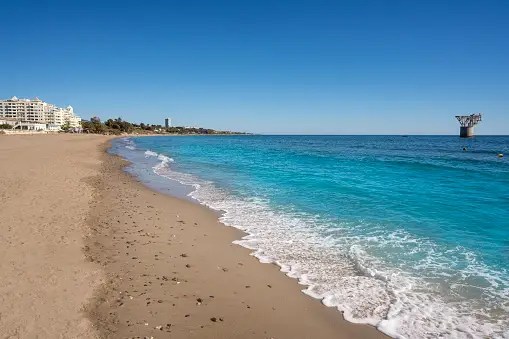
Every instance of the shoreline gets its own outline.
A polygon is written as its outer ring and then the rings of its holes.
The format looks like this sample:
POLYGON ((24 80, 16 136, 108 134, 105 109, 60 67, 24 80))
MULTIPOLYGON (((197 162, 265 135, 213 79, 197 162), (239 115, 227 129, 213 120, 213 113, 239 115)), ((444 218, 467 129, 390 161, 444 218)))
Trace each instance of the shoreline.
POLYGON ((200 204, 151 190, 123 169, 129 162, 107 152, 109 145, 102 144, 103 154, 101 174, 95 183, 96 195, 94 214, 89 221, 90 226, 101 224, 106 227, 94 230, 95 234, 87 241, 89 259, 102 264, 108 281, 87 308, 87 313, 99 330, 102 337, 154 336, 159 337, 247 337, 288 338, 303 337, 326 338, 388 338, 374 327, 350 323, 343 319, 340 312, 303 293, 297 280, 283 275, 278 265, 264 265, 251 255, 252 251, 232 242, 241 239, 247 233, 220 223, 218 212, 200 204), (101 210, 101 206, 116 206, 115 212, 108 207, 101 210), (146 208, 141 208, 141 203, 146 204, 146 208))
POLYGON ((20 135, 3 138, 0 144, 0 201, 3 205, 0 233, 3 245, 0 249, 0 336, 8 338, 137 338, 387 338, 372 326, 349 323, 337 311, 302 293, 302 285, 281 273, 279 266, 261 264, 247 249, 232 242, 242 238, 243 232, 219 222, 217 212, 191 201, 183 200, 151 190, 123 170, 127 162, 106 152, 113 137, 93 135, 47 134, 43 136, 20 135))

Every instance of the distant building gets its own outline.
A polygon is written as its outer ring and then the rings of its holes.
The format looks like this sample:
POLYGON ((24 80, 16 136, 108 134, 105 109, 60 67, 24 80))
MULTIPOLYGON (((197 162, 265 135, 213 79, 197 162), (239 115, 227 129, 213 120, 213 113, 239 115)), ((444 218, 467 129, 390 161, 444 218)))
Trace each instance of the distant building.
POLYGON ((171 118, 165 118, 165 128, 167 128, 171 127, 171 118))
POLYGON ((56 130, 56 126, 60 127, 67 123, 72 128, 80 128, 81 118, 75 114, 72 105, 65 108, 61 108, 43 101, 38 98, 32 100, 28 99, 19 99, 15 96, 9 99, 0 100, 0 119, 4 119, 9 121, 18 128, 29 126, 31 122, 35 129, 39 130, 43 129, 56 130), (42 128, 43 124, 46 127, 42 128))

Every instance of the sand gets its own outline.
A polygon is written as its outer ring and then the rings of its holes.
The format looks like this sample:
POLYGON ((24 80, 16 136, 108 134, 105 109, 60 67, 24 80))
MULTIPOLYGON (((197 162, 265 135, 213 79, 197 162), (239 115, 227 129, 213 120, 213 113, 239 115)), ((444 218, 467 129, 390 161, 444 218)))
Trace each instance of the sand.
POLYGON ((277 266, 259 263, 247 250, 231 243, 243 235, 240 231, 219 223, 215 212, 191 202, 153 192, 122 171, 125 161, 104 152, 106 137, 92 136, 60 135, 56 136, 0 136, 0 198, 3 203, 1 229, 2 242, 8 245, 1 248, 0 307, 0 338, 27 338, 94 338, 378 338, 385 337, 371 326, 351 324, 343 320, 340 313, 303 294, 297 281, 282 274, 277 266))
POLYGON ((99 265, 87 261, 83 252, 83 238, 87 231, 86 220, 94 188, 85 182, 87 177, 98 175, 100 167, 100 151, 97 146, 106 139, 99 136, 80 137, 61 135, 54 136, 48 135, 0 136, 0 204, 0 338, 94 338, 98 332, 82 310, 83 304, 91 297, 102 282, 103 273, 99 265))

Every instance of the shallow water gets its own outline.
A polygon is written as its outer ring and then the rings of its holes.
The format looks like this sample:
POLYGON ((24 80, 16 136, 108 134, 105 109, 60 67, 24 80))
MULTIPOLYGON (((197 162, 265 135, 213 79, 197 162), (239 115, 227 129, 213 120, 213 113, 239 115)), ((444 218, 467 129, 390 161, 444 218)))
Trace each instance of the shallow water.
POLYGON ((348 321, 373 324, 387 334, 398 337, 509 337, 509 158, 498 158, 497 153, 509 153, 509 137, 478 137, 468 140, 444 136, 197 136, 193 137, 150 137, 117 139, 113 144, 112 152, 122 155, 133 163, 128 170, 152 188, 180 196, 187 196, 223 213, 221 218, 223 222, 246 231, 249 235, 238 243, 254 250, 260 261, 278 263, 286 273, 305 283, 305 292, 342 311, 348 321))

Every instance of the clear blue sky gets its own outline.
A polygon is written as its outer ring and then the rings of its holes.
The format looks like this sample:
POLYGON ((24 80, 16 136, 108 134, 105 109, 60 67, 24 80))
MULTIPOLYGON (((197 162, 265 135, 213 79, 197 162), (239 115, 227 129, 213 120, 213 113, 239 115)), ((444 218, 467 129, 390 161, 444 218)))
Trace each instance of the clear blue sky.
POLYGON ((162 123, 165 116, 172 117, 175 124, 266 133, 369 134, 457 134, 458 125, 453 116, 459 113, 483 111, 486 119, 477 128, 478 134, 509 134, 509 1, 400 0, 302 1, 191 1, 28 1, 2 1, 0 27, 1 54, 0 97, 38 97, 61 106, 71 104, 79 114, 86 118, 96 114, 103 118, 121 116, 127 120, 162 123))

